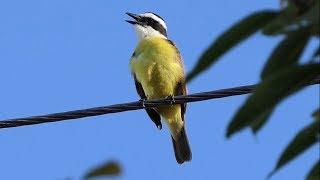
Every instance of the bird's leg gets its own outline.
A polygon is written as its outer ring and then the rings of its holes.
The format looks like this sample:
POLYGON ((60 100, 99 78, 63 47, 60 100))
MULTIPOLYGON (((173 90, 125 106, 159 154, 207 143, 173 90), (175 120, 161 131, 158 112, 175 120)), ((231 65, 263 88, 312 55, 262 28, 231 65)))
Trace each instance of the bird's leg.
POLYGON ((145 98, 143 98, 139 100, 141 103, 144 109, 145 107, 146 109, 145 103, 147 99, 145 98))
POLYGON ((175 95, 170 95, 165 98, 170 101, 170 105, 174 105, 172 104, 176 102, 174 96, 175 95))

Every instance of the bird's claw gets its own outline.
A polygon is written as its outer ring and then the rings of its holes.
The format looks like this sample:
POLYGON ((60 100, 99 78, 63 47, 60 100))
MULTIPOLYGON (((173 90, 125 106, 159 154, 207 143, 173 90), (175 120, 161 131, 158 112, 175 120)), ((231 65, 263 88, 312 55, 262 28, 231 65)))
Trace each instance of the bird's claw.
POLYGON ((170 105, 174 105, 172 104, 176 102, 174 96, 175 95, 170 95, 165 98, 170 101, 170 105))
POLYGON ((146 99, 141 99, 138 101, 140 101, 144 109, 146 106, 145 105, 146 99))

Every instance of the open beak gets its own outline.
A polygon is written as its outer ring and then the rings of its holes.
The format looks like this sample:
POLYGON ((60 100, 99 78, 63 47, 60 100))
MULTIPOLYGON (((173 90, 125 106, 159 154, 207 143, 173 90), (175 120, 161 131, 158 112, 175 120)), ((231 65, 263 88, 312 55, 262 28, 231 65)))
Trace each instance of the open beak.
POLYGON ((139 15, 127 12, 126 14, 134 19, 135 21, 130 20, 126 20, 126 22, 127 22, 134 25, 136 24, 140 24, 139 23, 140 16, 139 15))

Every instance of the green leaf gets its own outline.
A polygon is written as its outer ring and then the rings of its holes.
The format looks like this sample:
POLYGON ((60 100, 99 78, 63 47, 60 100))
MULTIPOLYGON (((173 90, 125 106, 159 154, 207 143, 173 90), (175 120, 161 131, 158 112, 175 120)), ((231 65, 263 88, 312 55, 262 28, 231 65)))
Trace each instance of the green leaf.
POLYGON ((319 47, 314 51, 313 56, 314 58, 318 56, 320 56, 320 47, 319 47))
POLYGON ((88 173, 85 177, 85 179, 88 179, 93 177, 102 176, 115 176, 120 174, 121 172, 121 168, 117 163, 113 161, 110 161, 94 169, 88 173))
POLYGON ((320 129, 320 121, 314 121, 313 123, 301 130, 289 144, 281 155, 278 161, 274 170, 270 173, 269 177, 272 175, 282 167, 301 154, 310 147, 317 142, 317 139, 318 133, 320 129))
POLYGON ((312 168, 310 172, 308 174, 306 179, 309 180, 319 180, 320 178, 320 161, 318 161, 312 168))
POLYGON ((290 3, 289 4, 286 8, 281 11, 279 15, 263 28, 262 32, 266 35, 276 35, 283 31, 289 25, 297 20, 297 16, 298 12, 299 11, 297 7, 290 3))
POLYGON ((228 137, 248 126, 249 126, 257 119, 274 107, 280 102, 288 96, 300 90, 317 77, 320 72, 320 64, 307 64, 309 65, 291 66, 279 72, 275 73, 271 76, 263 80, 256 88, 254 92, 247 100, 238 111, 232 120, 228 127, 226 135, 228 137))
POLYGON ((289 34, 285 39, 281 41, 277 47, 275 49, 269 58, 262 72, 261 77, 263 79, 282 69, 292 65, 296 65, 307 43, 310 38, 309 28, 304 28, 289 34))
POLYGON ((256 134, 265 124, 273 112, 275 108, 276 107, 273 107, 268 110, 267 110, 258 117, 257 118, 256 120, 252 122, 251 127, 251 131, 252 129, 253 134, 256 134))
POLYGON ((303 14, 299 16, 298 17, 299 12, 299 8, 294 5, 291 2, 288 7, 281 11, 280 15, 276 18, 270 23, 266 26, 264 27, 263 32, 266 35, 276 35, 291 32, 292 30, 296 30, 302 27, 309 25, 313 27, 316 27, 316 29, 313 29, 315 35, 319 30, 319 23, 320 19, 319 12, 319 0, 316 0, 316 1, 312 7, 308 11, 303 14))
MULTIPOLYGON (((299 59, 307 43, 310 38, 310 27, 307 27, 288 34, 285 39, 280 42, 271 55, 268 60, 262 72, 261 77, 263 79, 273 74, 273 73, 288 67, 292 65, 297 65, 299 59)), ((255 135, 267 121, 275 108, 271 108, 254 121, 251 125, 252 130, 255 135)))
POLYGON ((318 0, 316 0, 316 1, 311 9, 304 14, 301 18, 301 20, 305 20, 311 24, 315 25, 319 25, 320 21, 320 16, 319 12, 320 6, 320 1, 318 0))
POLYGON ((320 108, 316 110, 312 113, 312 115, 315 120, 319 120, 320 122, 320 108))
POLYGON ((201 73, 206 70, 214 63, 224 54, 239 43, 247 38, 256 32, 260 29, 266 24, 277 16, 279 14, 275 11, 266 10, 264 11, 257 12, 250 15, 239 22, 226 31, 215 40, 211 45, 201 56, 196 65, 187 76, 187 81, 191 80, 201 73))

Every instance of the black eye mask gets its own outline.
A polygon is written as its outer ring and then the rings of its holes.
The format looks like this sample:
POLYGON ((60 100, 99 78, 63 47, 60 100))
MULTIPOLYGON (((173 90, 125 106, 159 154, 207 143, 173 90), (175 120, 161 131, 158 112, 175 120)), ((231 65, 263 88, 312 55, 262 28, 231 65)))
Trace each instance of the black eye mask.
POLYGON ((144 26, 149 26, 161 33, 163 35, 167 37, 167 33, 165 28, 157 21, 149 17, 141 17, 139 20, 140 23, 144 26))

